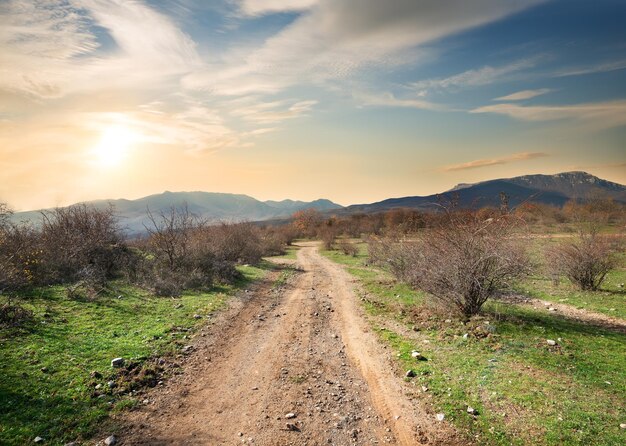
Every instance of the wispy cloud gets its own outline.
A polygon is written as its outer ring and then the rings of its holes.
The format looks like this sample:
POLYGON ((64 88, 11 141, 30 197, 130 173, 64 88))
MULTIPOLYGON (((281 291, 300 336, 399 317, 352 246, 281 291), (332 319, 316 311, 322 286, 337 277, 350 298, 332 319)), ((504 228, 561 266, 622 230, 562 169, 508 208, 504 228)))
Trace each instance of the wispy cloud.
POLYGON ((399 107, 406 108, 412 108, 426 110, 441 111, 448 110, 445 106, 421 99, 417 98, 398 98, 391 93, 377 94, 358 92, 353 94, 353 97, 359 101, 362 105, 367 106, 399 107))
POLYGON ((548 93, 552 91, 551 89, 545 89, 529 90, 525 90, 521 91, 508 95, 500 97, 494 99, 494 101, 518 101, 525 100, 540 96, 548 93))
POLYGON ((256 16, 280 12, 301 11, 309 9, 319 1, 317 0, 238 0, 239 6, 242 13, 251 16, 256 16))
POLYGON ((551 73, 551 77, 563 77, 585 75, 589 74, 609 72, 626 69, 626 60, 616 60, 618 61, 613 61, 591 65, 564 68, 551 73))
POLYGON ((526 106, 508 103, 502 104, 483 106, 470 111, 473 113, 491 113, 504 115, 516 119, 526 121, 541 121, 564 120, 568 119, 585 122, 591 124, 596 128, 607 128, 626 125, 626 101, 611 101, 609 102, 590 103, 571 105, 556 105, 526 106))
POLYGON ((441 170, 448 172, 473 169, 497 165, 509 164, 510 163, 528 160, 550 156, 546 153, 542 152, 521 152, 504 157, 474 160, 469 162, 445 166, 441 170))
POLYGON ((364 69, 388 68, 414 62, 420 53, 414 48, 437 39, 497 20, 543 1, 539 0, 522 0, 514 2, 504 2, 497 0, 478 0, 471 3, 461 0, 429 0, 417 2, 413 0, 398 0, 391 2, 376 0, 320 0, 281 31, 265 41, 262 46, 241 52, 239 58, 229 60, 225 67, 212 67, 189 74, 182 83, 188 88, 226 95, 277 92, 296 84, 318 84, 333 80, 349 79, 364 69))
POLYGON ((429 79, 416 82, 409 84, 412 88, 419 91, 440 90, 481 86, 491 84, 508 79, 510 75, 535 66, 537 62, 537 58, 519 60, 505 65, 493 67, 494 66, 485 66, 478 69, 474 69, 470 70, 444 78, 429 79))

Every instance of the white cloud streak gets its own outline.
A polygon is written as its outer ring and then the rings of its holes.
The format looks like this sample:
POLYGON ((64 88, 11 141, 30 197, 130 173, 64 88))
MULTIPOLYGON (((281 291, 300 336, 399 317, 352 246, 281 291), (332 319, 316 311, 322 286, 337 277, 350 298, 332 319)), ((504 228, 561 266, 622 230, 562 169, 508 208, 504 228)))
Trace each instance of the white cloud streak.
POLYGON ((535 90, 525 90, 510 94, 505 96, 499 97, 494 99, 494 101, 519 101, 531 99, 548 93, 552 91, 551 89, 539 89, 535 90))
POLYGON ((491 113, 504 115, 518 120, 538 122, 542 121, 565 120, 574 120, 591 124, 595 128, 607 128, 626 125, 626 101, 609 101, 611 102, 590 103, 571 105, 557 105, 525 106, 507 103, 480 107, 471 111, 471 113, 491 113))

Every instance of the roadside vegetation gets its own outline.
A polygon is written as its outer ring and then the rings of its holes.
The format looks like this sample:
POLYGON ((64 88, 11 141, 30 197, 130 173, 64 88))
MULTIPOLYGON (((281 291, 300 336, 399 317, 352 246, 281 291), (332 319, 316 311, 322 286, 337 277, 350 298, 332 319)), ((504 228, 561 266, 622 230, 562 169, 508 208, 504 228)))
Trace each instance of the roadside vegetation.
MULTIPOLYGON (((413 394, 428 406, 432 414, 452 423, 477 444, 502 445, 620 445, 626 441, 626 378, 623 371, 626 367, 626 295, 623 287, 626 267, 620 230, 625 222, 620 219, 598 219, 594 212, 567 223, 574 231, 555 233, 554 237, 534 236, 535 231, 526 224, 507 227, 506 241, 519 242, 528 260, 517 264, 515 273, 498 276, 502 269, 489 270, 514 251, 507 242, 488 249, 473 239, 480 234, 473 225, 475 221, 491 223, 499 216, 482 212, 463 217, 462 230, 474 228, 459 239, 458 214, 453 222, 442 216, 437 224, 425 224, 416 231, 384 230, 363 240, 346 238, 336 244, 336 249, 323 251, 328 258, 344 265, 361 283, 361 300, 374 330, 393 350, 398 373, 414 388, 413 394), (487 297, 479 311, 468 312, 454 299, 438 297, 442 287, 452 293, 458 288, 459 278, 475 277, 477 271, 493 276, 497 291, 487 297), (584 285, 566 273, 571 264, 592 274, 600 265, 603 277, 594 288, 584 285), (552 257, 555 250, 569 251, 575 245, 579 254, 575 262, 552 257), (586 317, 587 313, 555 309, 552 303, 603 314, 586 317), (486 253, 494 258, 488 268, 480 267, 486 253), (439 233, 442 223, 452 225, 449 232, 439 233), (357 254, 353 255, 342 246, 350 242, 357 254), (430 274, 426 282, 419 275, 430 274)), ((485 274, 479 274, 471 282, 482 286, 485 274)))
POLYGON ((128 241, 119 229, 113 209, 98 210, 81 205, 45 213, 41 227, 10 223, 6 206, 0 207, 0 352, 3 359, 0 363, 0 444, 29 444, 39 437, 53 445, 88 439, 111 413, 140 404, 144 389, 155 386, 178 370, 182 356, 189 352, 189 338, 204 326, 214 313, 224 306, 229 296, 263 277, 272 266, 262 260, 263 256, 283 253, 287 243, 283 232, 274 228, 261 228, 248 223, 211 225, 196 219, 183 207, 150 217, 146 238, 128 241))
MULTIPOLYGON (((148 211, 144 238, 128 239, 120 229, 113 209, 96 209, 80 205, 44 213, 42 226, 11 223, 7 206, 0 205, 0 395, 0 444, 26 444, 41 436, 49 445, 87 439, 110 414, 142 403, 143 391, 178 372, 182 356, 191 352, 188 341, 235 292, 262 278, 271 267, 263 258, 270 255, 294 261, 298 250, 290 244, 297 238, 321 239, 325 255, 345 266, 362 283, 362 302, 376 331, 395 351, 398 374, 412 384, 416 396, 479 444, 613 445, 624 444, 626 416, 626 335, 624 331, 626 260, 623 249, 624 206, 598 200, 569 204, 562 209, 526 204, 512 211, 503 208, 431 213, 400 209, 378 214, 332 217, 313 210, 298 211, 287 225, 266 227, 250 223, 212 224, 195 218, 183 205, 154 215, 148 211), (585 318, 585 312, 561 311, 551 305, 594 312, 594 318, 585 318)), ((285 268, 273 285, 282 287, 294 271, 285 268)))

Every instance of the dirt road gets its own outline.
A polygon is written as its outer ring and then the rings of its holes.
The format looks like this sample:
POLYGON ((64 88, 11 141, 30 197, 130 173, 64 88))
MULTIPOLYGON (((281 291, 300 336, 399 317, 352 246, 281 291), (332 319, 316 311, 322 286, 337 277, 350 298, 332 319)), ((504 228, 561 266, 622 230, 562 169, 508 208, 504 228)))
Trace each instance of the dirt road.
POLYGON ((140 409, 130 412, 125 421, 127 428, 120 435, 121 443, 127 445, 231 445, 237 444, 292 445, 454 444, 441 422, 436 422, 405 395, 407 388, 389 363, 390 352, 379 345, 374 333, 370 332, 357 304, 351 278, 341 267, 320 256, 315 243, 303 243, 298 253, 298 265, 302 271, 279 289, 273 288, 270 280, 241 298, 195 341, 193 353, 183 367, 183 373, 150 392, 140 409))

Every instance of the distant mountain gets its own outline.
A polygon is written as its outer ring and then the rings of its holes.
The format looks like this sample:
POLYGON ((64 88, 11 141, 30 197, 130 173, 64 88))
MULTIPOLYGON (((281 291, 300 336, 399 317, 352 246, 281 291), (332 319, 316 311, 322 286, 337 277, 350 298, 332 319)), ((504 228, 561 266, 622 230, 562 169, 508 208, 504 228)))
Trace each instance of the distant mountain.
MULTIPOLYGON (((314 208, 321 211, 332 211, 343 207, 327 199, 321 199, 310 202, 288 200, 278 201, 261 201, 246 195, 222 193, 196 192, 166 192, 134 200, 121 199, 113 200, 101 200, 86 202, 87 205, 102 209, 112 205, 120 219, 121 225, 130 233, 136 233, 143 232, 148 208, 154 214, 167 210, 173 206, 179 207, 186 204, 190 212, 195 215, 213 221, 260 221, 287 217, 299 210, 310 208, 314 208)), ((18 212, 12 217, 14 221, 32 221, 36 223, 41 217, 40 211, 18 212)))
POLYGON ((618 202, 626 203, 626 186, 604 180, 584 172, 568 172, 553 175, 528 175, 505 179, 498 179, 472 184, 462 183, 443 193, 427 196, 414 196, 389 199, 374 203, 348 206, 343 212, 349 213, 360 212, 378 212, 396 208, 412 208, 426 210, 434 209, 440 204, 445 204, 454 201, 460 208, 473 208, 489 206, 500 206, 500 193, 507 194, 510 206, 514 207, 523 202, 528 201, 560 206, 572 199, 581 199, 594 196, 611 198, 618 202))

